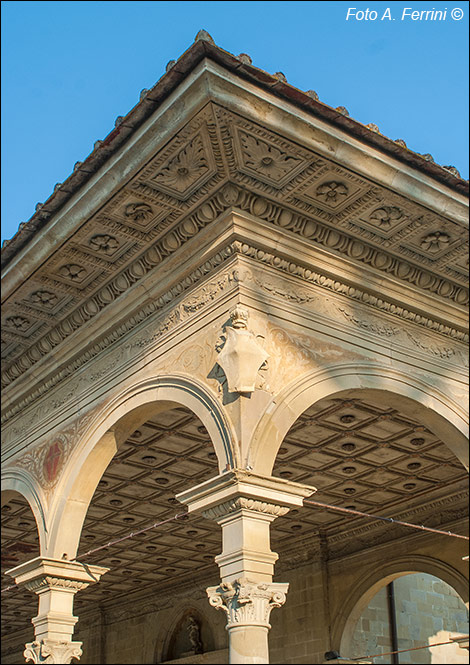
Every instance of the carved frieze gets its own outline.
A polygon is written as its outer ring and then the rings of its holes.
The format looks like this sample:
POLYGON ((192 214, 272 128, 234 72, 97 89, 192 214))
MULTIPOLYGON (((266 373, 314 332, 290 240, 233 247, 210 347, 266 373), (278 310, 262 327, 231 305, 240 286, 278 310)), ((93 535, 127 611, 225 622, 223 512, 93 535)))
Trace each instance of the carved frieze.
POLYGON ((202 514, 208 519, 215 520, 226 515, 243 509, 249 511, 261 513, 278 517, 285 515, 289 511, 289 507, 274 504, 244 497, 238 497, 204 510, 202 514))
MULTIPOLYGON (((388 255, 370 246, 303 216, 277 206, 267 200, 237 189, 230 185, 204 204, 195 212, 166 233, 138 259, 134 261, 121 273, 45 335, 22 355, 21 365, 13 362, 3 375, 4 386, 15 379, 74 331, 112 302, 196 234, 226 208, 232 204, 265 220, 355 260, 387 273, 430 292, 452 300, 458 304, 467 304, 468 295, 465 289, 444 279, 439 278, 408 263, 388 255)), ((80 264, 64 262, 55 268, 56 279, 62 279, 63 285, 77 283, 78 287, 90 286, 96 283, 98 272, 80 264)))
MULTIPOLYGON (((388 337, 392 336, 417 344, 421 351, 462 364, 465 360, 459 349, 449 344, 443 354, 432 350, 440 345, 423 340, 420 345, 404 333, 396 334, 400 323, 417 324, 415 338, 420 341, 419 327, 457 341, 465 342, 467 336, 462 332, 352 287, 264 251, 236 241, 184 280, 184 284, 177 285, 169 292, 147 305, 82 355, 4 414, 6 420, 46 392, 50 393, 48 399, 25 418, 26 425, 5 429, 5 443, 24 435, 26 431, 87 388, 91 381, 95 383, 118 367, 124 356, 134 355, 157 343, 161 337, 215 299, 226 290, 234 288, 240 279, 257 289, 295 303, 315 304, 315 308, 331 317, 337 310, 339 316, 353 325, 378 335, 388 337), (203 280, 205 274, 221 265, 236 254, 254 259, 258 264, 271 266, 278 273, 298 278, 328 293, 356 301, 368 310, 390 315, 397 319, 397 326, 367 315, 361 318, 357 309, 350 311, 344 302, 338 301, 340 308, 333 307, 309 289, 292 287, 260 272, 236 269, 220 275, 180 302, 149 332, 140 333, 124 346, 117 347, 101 359, 96 357, 146 319, 157 316, 159 311, 166 308, 187 289, 203 280), (50 390, 92 359, 94 364, 92 373, 78 375, 56 394, 50 390)), ((204 346, 199 350, 187 351, 184 359, 181 351, 169 356, 174 367, 189 368, 206 378, 215 357, 215 349, 204 346)), ((332 350, 330 354, 310 341, 292 348, 296 371, 303 371, 312 360, 317 363, 336 362, 340 356, 332 350)), ((268 339, 266 348, 271 356, 271 374, 276 374, 276 345, 284 339, 281 335, 275 341, 268 339)))

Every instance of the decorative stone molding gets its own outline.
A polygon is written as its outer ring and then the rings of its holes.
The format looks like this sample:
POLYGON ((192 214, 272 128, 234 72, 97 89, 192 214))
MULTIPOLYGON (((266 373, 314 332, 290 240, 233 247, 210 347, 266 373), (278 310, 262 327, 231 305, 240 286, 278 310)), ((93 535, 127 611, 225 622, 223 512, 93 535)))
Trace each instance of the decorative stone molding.
POLYGON ((216 520, 220 517, 237 511, 243 509, 261 513, 278 517, 284 515, 289 511, 288 507, 276 505, 270 503, 248 499, 244 497, 239 497, 239 498, 219 504, 202 512, 203 516, 209 519, 216 520))
POLYGON ((227 616, 227 629, 237 626, 249 625, 270 628, 269 619, 272 610, 285 604, 289 583, 260 583, 244 578, 240 578, 231 583, 223 583, 219 586, 209 587, 207 591, 209 602, 214 608, 223 610, 227 616))
POLYGON ((189 512, 200 511, 206 511, 210 509, 220 507, 217 513, 222 510, 221 506, 225 505, 228 513, 244 508, 270 515, 277 516, 284 513, 276 511, 282 507, 289 508, 303 505, 303 499, 311 495, 316 491, 314 487, 271 476, 265 476, 242 469, 232 469, 198 485, 176 495, 177 500, 188 506, 189 512))
MULTIPOLYGON (((385 253, 379 249, 349 236, 336 229, 331 229, 318 221, 286 209, 263 198, 230 184, 225 186, 192 214, 181 221, 114 279, 42 338, 33 344, 6 370, 2 379, 6 385, 13 381, 87 321, 92 318, 164 260, 215 219, 217 215, 233 205, 277 226, 367 265, 390 274, 399 279, 461 305, 468 304, 468 291, 461 286, 385 253)), ((76 280, 84 271, 83 267, 74 263, 74 274, 69 278, 76 280)))
POLYGON ((247 329, 248 312, 241 307, 237 307, 230 315, 232 322, 232 327, 227 327, 225 331, 226 339, 225 343, 217 358, 217 362, 224 372, 227 379, 229 392, 246 393, 254 392, 258 370, 268 358, 268 354, 259 343, 254 334, 247 329))
POLYGON ((72 659, 79 659, 82 654, 82 642, 73 642, 49 640, 42 640, 27 643, 23 654, 27 662, 31 661, 36 664, 44 663, 47 664, 66 664, 71 663, 72 659))
POLYGON ((39 594, 44 588, 53 589, 67 590, 75 593, 93 583, 98 582, 101 576, 110 569, 104 567, 59 559, 44 557, 37 557, 6 571, 5 574, 14 578, 17 585, 23 585, 39 594))
MULTIPOLYGON (((407 323, 416 325, 429 331, 464 343, 468 341, 467 333, 387 301, 372 294, 316 272, 265 251, 262 252, 255 246, 235 241, 219 252, 212 258, 165 294, 148 304, 97 343, 39 386, 13 406, 5 410, 2 420, 3 425, 20 411, 24 411, 25 407, 46 392, 50 392, 52 387, 60 383, 83 366, 148 318, 154 316, 187 289, 198 283, 206 273, 214 269, 235 254, 246 256, 260 263, 269 265, 277 271, 296 277, 321 288, 398 318, 407 323)), ((199 302, 197 297, 192 295, 187 302, 183 301, 158 329, 154 336, 146 342, 142 341, 139 345, 143 346, 156 340, 202 306, 204 301, 199 302)), ((93 372, 93 381, 115 368, 119 361, 118 357, 108 361, 97 377, 93 372)), ((53 401, 56 409, 68 399, 67 394, 72 398, 76 393, 76 387, 53 401)), ((314 300, 315 296, 303 295, 300 301, 314 300)), ((238 279, 235 275, 231 278, 227 272, 228 285, 238 279)), ((274 287, 268 283, 263 289, 273 292, 274 287)), ((290 295, 289 299, 299 301, 299 296, 290 295)), ((213 299, 214 293, 207 293, 208 301, 213 299)), ((221 282, 217 289, 222 291, 224 287, 221 282)), ((380 332, 380 329, 371 329, 371 332, 380 332)), ((37 412, 43 414, 43 406, 37 412)))
POLYGON ((24 582, 24 586, 30 591, 37 593, 42 589, 64 589, 72 591, 75 593, 88 587, 90 582, 81 582, 81 581, 48 576, 47 574, 43 576, 24 582))

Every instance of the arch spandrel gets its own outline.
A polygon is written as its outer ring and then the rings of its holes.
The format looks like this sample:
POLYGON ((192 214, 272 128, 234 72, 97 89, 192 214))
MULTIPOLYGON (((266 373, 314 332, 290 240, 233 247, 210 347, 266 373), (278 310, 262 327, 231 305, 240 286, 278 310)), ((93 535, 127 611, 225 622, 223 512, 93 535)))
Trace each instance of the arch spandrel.
POLYGON ((468 417, 463 404, 457 404, 439 389, 411 375, 371 363, 372 364, 344 364, 331 366, 307 373, 302 377, 292 382, 273 398, 260 420, 253 437, 248 455, 247 463, 256 471, 263 474, 270 474, 274 465, 277 453, 283 440, 290 428, 303 412, 320 400, 327 397, 350 398, 359 393, 365 397, 369 395, 382 396, 386 403, 401 410, 406 414, 425 423, 427 427, 446 444, 468 470, 469 464, 468 435, 468 417))
POLYGON ((223 409, 215 397, 203 383, 182 375, 174 375, 147 379, 127 388, 103 406, 103 410, 95 409, 95 416, 88 429, 77 443, 73 453, 70 457, 55 491, 55 500, 50 509, 51 531, 48 546, 48 556, 62 556, 65 552, 70 559, 74 557, 78 547, 82 525, 98 483, 121 443, 151 415, 179 406, 185 406, 200 419, 207 431, 218 459, 219 472, 236 467, 238 457, 231 425, 223 409))

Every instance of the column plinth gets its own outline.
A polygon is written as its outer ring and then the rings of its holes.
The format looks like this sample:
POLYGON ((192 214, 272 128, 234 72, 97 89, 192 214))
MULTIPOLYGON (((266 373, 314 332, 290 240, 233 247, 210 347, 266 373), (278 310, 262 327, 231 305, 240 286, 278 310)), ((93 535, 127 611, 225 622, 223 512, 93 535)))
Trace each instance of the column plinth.
POLYGON ((108 569, 103 567, 43 557, 38 557, 9 570, 7 574, 14 578, 17 585, 23 586, 38 595, 39 605, 38 615, 32 619, 35 630, 35 641, 27 644, 24 653, 25 659, 34 663, 70 663, 73 658, 80 658, 82 642, 72 642, 74 627, 78 619, 73 613, 73 600, 76 593, 93 583, 98 582, 102 574, 106 573, 108 569))
POLYGON ((222 553, 215 557, 220 569, 221 584, 207 589, 210 604, 217 609, 223 610, 227 617, 227 629, 229 636, 229 663, 269 663, 268 639, 269 617, 273 608, 282 606, 286 599, 288 584, 272 582, 274 565, 279 556, 270 549, 270 525, 276 518, 286 514, 291 507, 302 505, 303 499, 314 493, 315 488, 277 478, 262 476, 242 470, 231 470, 178 495, 176 499, 189 506, 189 512, 199 511, 208 519, 216 521, 222 527, 222 553))

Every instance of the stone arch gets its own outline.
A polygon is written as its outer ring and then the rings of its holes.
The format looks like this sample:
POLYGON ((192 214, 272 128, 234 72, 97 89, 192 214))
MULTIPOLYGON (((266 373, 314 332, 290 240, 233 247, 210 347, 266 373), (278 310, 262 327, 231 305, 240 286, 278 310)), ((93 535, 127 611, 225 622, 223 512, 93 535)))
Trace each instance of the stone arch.
POLYGON ((280 446, 289 429, 306 409, 325 397, 354 397, 359 390, 363 396, 382 394, 389 404, 424 422, 428 428, 446 444, 467 469, 469 465, 468 451, 468 417, 463 407, 438 388, 417 377, 372 363, 334 365, 307 373, 289 384, 269 403, 255 430, 250 447, 246 464, 257 472, 267 475, 271 473, 280 446))
POLYGON ((194 604, 190 604, 181 609, 181 606, 175 609, 161 627, 155 647, 155 654, 154 663, 164 662, 175 658, 175 641, 178 637, 179 632, 184 630, 186 621, 192 616, 200 623, 201 627, 203 651, 200 653, 206 653, 215 649, 214 635, 211 625, 212 621, 212 617, 204 610, 194 604))
POLYGON ((1 486, 2 506, 6 503, 13 497, 15 493, 20 494, 28 503, 34 516, 38 533, 40 549, 41 555, 47 549, 48 530, 46 516, 46 501, 42 490, 34 481, 28 472, 22 469, 11 467, 2 470, 1 481, 1 486))
POLYGON ((218 401, 202 383, 182 375, 175 375, 146 379, 123 390, 109 401, 97 414, 70 457, 55 492, 55 501, 51 509, 51 532, 47 555, 61 557, 65 554, 71 559, 75 557, 79 542, 81 530, 88 508, 98 483, 121 442, 150 416, 167 409, 182 406, 186 407, 198 417, 206 428, 217 454, 220 472, 237 465, 237 458, 232 429, 227 417, 218 401))
POLYGON ((379 590, 394 580, 404 575, 416 573, 426 573, 441 579, 453 588, 460 596, 464 602, 468 603, 469 596, 468 581, 464 575, 445 562, 427 556, 415 555, 414 556, 402 557, 379 564, 367 575, 360 578, 348 595, 342 602, 332 628, 332 644, 339 646, 340 655, 348 654, 357 622, 367 605, 379 590))

